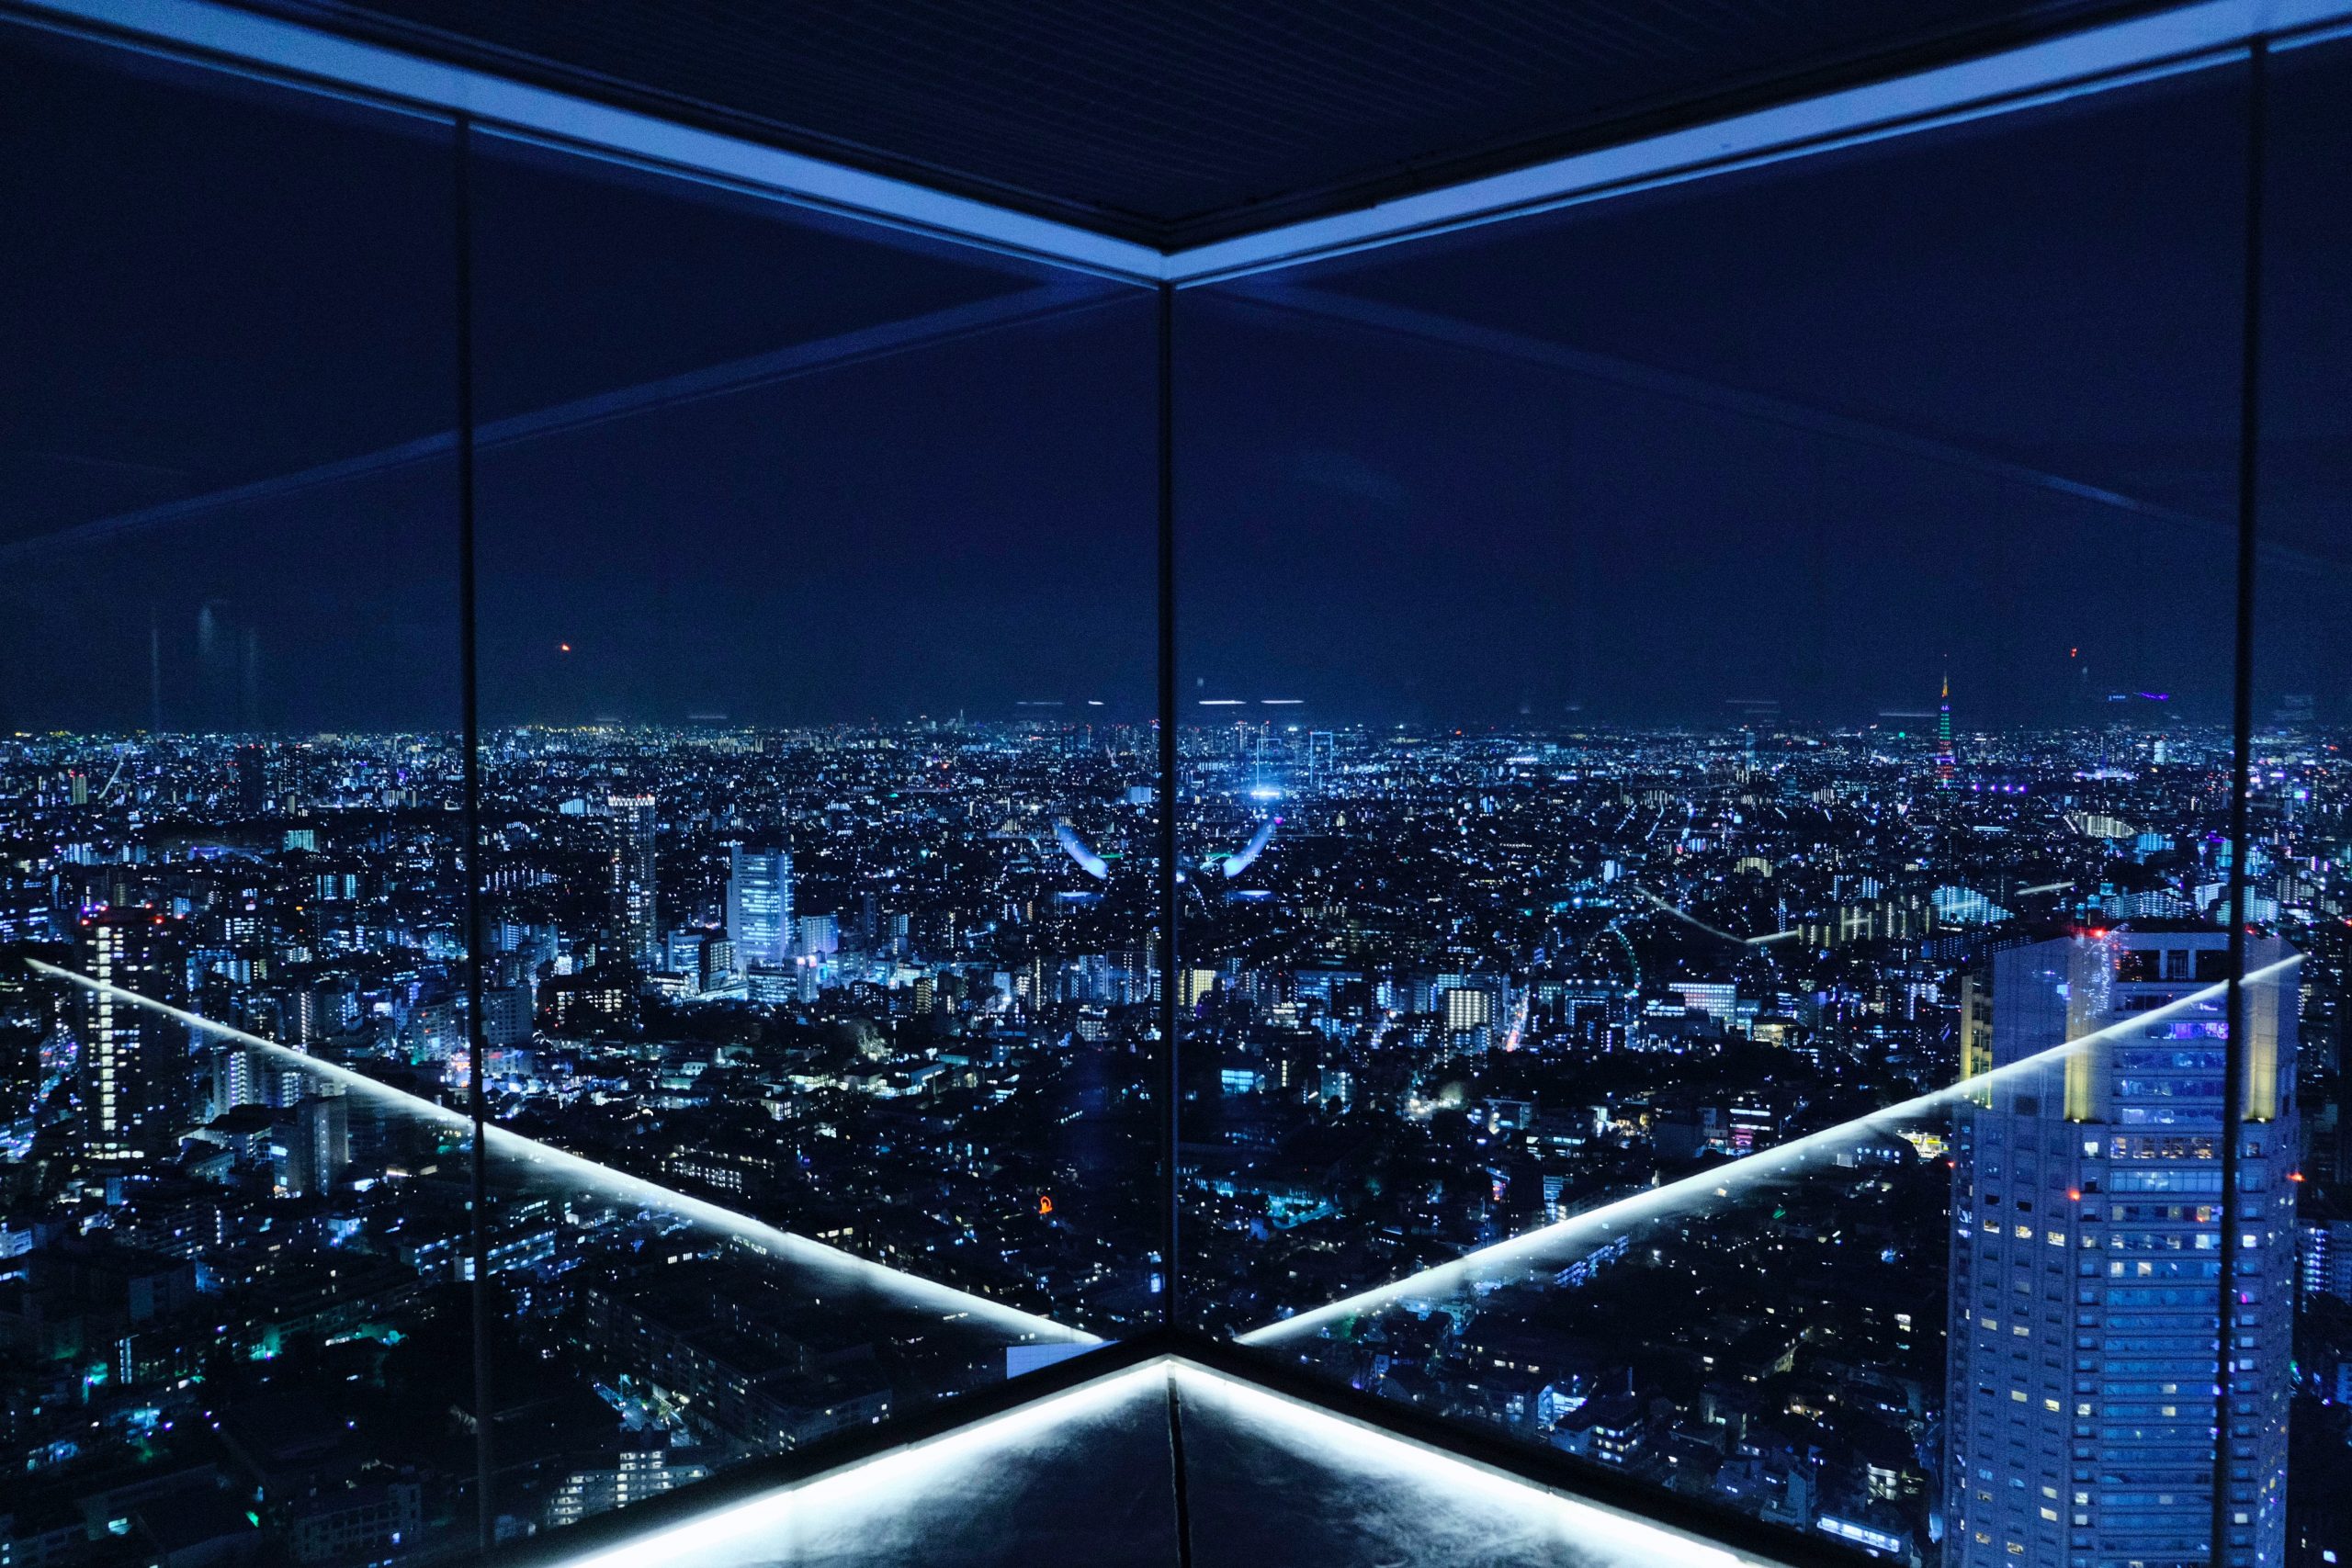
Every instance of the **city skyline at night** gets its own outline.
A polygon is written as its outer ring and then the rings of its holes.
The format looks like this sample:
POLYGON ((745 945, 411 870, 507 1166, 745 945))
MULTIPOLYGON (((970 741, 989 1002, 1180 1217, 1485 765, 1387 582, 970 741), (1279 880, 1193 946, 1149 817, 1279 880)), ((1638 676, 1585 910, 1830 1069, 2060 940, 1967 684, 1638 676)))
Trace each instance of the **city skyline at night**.
POLYGON ((1811 0, 1792 10, 1183 6, 1141 27, 1079 6, 767 16, 662 0, 5 0, 0 308, 0 1568, 853 1568, 1284 1561, 1286 1568, 1751 1562, 1768 1568, 2342 1568, 2352 1557, 2352 0, 1811 0))
MULTIPOLYGON (((1685 1487, 1764 1517, 1928 1562, 1942 1546, 1944 1236, 1968 987, 2012 1020, 1991 967, 2037 931, 2212 929, 2227 891, 2225 733, 2119 727, 1996 737, 1938 725, 1808 734, 1761 721, 1715 732, 1326 730, 1283 709, 1182 730, 1181 853, 1243 863, 1184 898, 1176 987, 1186 1316, 1214 1332, 1258 1335, 1304 1313, 1272 1345, 1355 1385, 1685 1487), (1752 1185, 1653 1213, 1626 1195, 1786 1145, 1815 1150, 1752 1185), (1862 1225, 1884 1282, 1825 1284, 1786 1251, 1862 1225), (1873 1398, 1816 1408, 1805 1380, 1874 1364, 1873 1398), (1694 1311, 1635 1308, 1679 1272, 1698 1276, 1694 1311), (1455 1285, 1415 1272, 1524 1236, 1455 1285), (1686 1348, 1690 1334, 1742 1347, 1712 1373, 1686 1348), (1344 1317, 1315 1310, 1371 1290, 1344 1317)), ((494 1265, 516 1335, 619 1376, 534 1506, 544 1526, 834 1429, 777 1392, 738 1410, 693 1391, 722 1366, 723 1296, 790 1303, 796 1269, 691 1218, 704 1203, 1085 1334, 1114 1337, 1152 1322, 1165 1280, 1152 1195, 1166 990, 1156 955, 1153 739, 1147 728, 1038 719, 794 730, 513 729, 484 736, 479 852, 486 1083, 496 1125, 585 1165, 496 1176, 494 1265), (647 1224, 699 1261, 638 1279, 622 1261, 647 1224)), ((357 1301, 388 1378, 428 1338, 432 1280, 464 1279, 463 1231, 401 1242, 462 1134, 467 1073, 461 757, 447 735, 17 737, 0 750, 12 840, 54 844, 4 915, 14 950, 85 975, 103 956, 74 931, 133 910, 162 999, 386 1085, 363 1096, 198 1031, 149 1023, 185 1060, 148 1112, 190 1141, 102 1179, 76 1136, 109 1048, 48 983, 19 984, 9 1013, 26 1046, 10 1143, 47 1199, 103 1257, 185 1256, 220 1293, 255 1220, 300 1213, 305 1256, 380 1258, 420 1284, 357 1301)), ((1004 1373, 1001 1337, 929 1349, 919 1309, 854 1340, 888 1376, 807 1384, 831 1410, 877 1415, 1004 1373)), ((2251 912, 2268 926, 2338 897, 2294 868, 2296 844, 2345 810, 2334 752, 2282 731, 2266 740, 2291 778, 2256 869, 2251 912)), ((424 1517, 458 1496, 422 1451, 399 1465, 424 1517)), ((170 1406, 175 1352, 121 1393, 170 1406)))

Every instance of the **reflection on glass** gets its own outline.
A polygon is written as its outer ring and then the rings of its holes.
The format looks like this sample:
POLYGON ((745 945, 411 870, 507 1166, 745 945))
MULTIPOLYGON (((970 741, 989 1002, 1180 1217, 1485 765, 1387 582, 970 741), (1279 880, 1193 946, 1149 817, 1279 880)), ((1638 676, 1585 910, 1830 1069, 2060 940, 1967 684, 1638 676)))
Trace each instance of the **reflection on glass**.
POLYGON ((1048 1319, 899 1272, 837 1248, 494 1127, 490 1137, 491 1265, 495 1293, 499 1425, 494 1438, 503 1529, 511 1534, 562 1526, 688 1483, 746 1459, 781 1453, 996 1380, 1086 1337, 1048 1319))
POLYGON ((25 959, 29 994, 61 1021, 49 1053, 76 1102, 80 1157, 107 1199, 96 1220, 28 1224, 31 1246, 17 1258, 17 1350, 30 1368, 62 1358, 88 1361, 71 1435, 44 1443, 37 1468, 84 1497, 120 1495, 124 1535, 166 1543, 194 1528, 228 1547, 258 1527, 299 1544, 350 1540, 385 1554, 469 1540, 474 1453, 468 1266, 471 1138, 466 1115, 432 1099, 435 1073, 410 1062, 392 1038, 330 1018, 308 1030, 212 976, 187 993, 188 936, 202 924, 136 905, 85 910, 71 952, 25 959), (115 1406, 130 1418, 89 1418, 115 1406))

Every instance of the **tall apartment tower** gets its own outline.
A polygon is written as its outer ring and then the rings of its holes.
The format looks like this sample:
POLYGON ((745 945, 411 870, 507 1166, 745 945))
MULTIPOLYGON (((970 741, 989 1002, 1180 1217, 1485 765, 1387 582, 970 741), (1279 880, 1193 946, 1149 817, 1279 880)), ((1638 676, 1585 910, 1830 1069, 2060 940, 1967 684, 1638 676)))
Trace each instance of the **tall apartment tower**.
POLYGON ((607 800, 612 825, 611 914, 613 928, 629 962, 649 972, 660 968, 662 960, 658 936, 655 882, 656 801, 652 795, 614 795, 607 800))
POLYGON ((733 945, 735 967, 745 971, 753 964, 775 967, 790 962, 795 936, 791 856, 788 848, 779 844, 735 845, 731 847, 726 912, 728 937, 733 945))
MULTIPOLYGON (((78 1066, 82 1150, 93 1164, 119 1166, 175 1153, 180 1121, 187 1110, 192 1074, 187 1027, 104 990, 85 990, 80 996, 81 1052, 78 1066)), ((170 1003, 178 999, 177 949, 167 919, 144 907, 104 910, 83 918, 76 931, 81 973, 106 985, 170 1003)))
POLYGON ((288 1153, 281 1180, 288 1192, 305 1197, 327 1194, 350 1163, 347 1100, 338 1088, 332 1094, 307 1094, 296 1103, 286 1145, 288 1153))
MULTIPOLYGON (((2299 1128, 2292 1098, 2297 990, 2290 973, 2246 986, 2233 1432, 2222 1472, 2232 1524, 2221 1553, 2211 1556, 2219 1272, 2228 933, 2186 923, 2078 935, 1995 953, 1990 991, 1973 999, 1972 1024, 1989 1032, 1992 1066, 1998 1068, 2094 1037, 1961 1102, 1954 1133, 1944 1560, 1954 1568, 2263 1568, 2281 1562, 2294 1255, 2293 1187, 2299 1128)), ((2286 956, 2275 937, 2248 941, 2250 975, 2286 956)))

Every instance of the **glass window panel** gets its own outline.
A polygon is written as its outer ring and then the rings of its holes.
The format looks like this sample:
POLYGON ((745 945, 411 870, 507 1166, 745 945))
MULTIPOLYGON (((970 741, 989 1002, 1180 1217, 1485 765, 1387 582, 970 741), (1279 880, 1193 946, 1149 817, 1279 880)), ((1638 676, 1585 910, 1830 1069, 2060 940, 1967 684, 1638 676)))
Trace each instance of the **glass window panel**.
POLYGON ((683 1478, 874 1424, 1155 1320, 1159 1202, 1150 957, 1154 581, 1149 296, 729 191, 481 135, 472 166, 481 434, 478 525, 486 1005, 492 1088, 502 1129, 578 1159, 560 1165, 502 1138, 492 1148, 503 1232, 547 1234, 546 1250, 500 1280, 517 1397, 573 1412, 500 1499, 505 1532, 556 1527, 643 1494, 654 1461, 683 1478), (1091 876, 1059 842, 1065 829, 1106 876, 1091 876))
POLYGON ((2199 1551, 2207 1528, 2218 1185, 2130 1253, 2095 1194, 2111 1168, 2185 1185, 2209 1173, 2221 1130, 2194 1070, 2116 1066, 2135 1029, 2207 1023, 2226 954, 2215 837, 2228 823, 2245 75, 2229 67, 1187 293, 1178 331, 1185 832, 1201 868, 1182 939, 1189 1315, 1359 1386, 1814 1533, 1954 1563, 2199 1551), (2165 1504, 2072 1484, 2079 1449, 2093 1472, 2164 1468, 2165 1504), (2144 1377, 2081 1354, 2152 1314, 2144 1377), (1271 844, 1238 876, 1219 856, 1278 817, 1271 844))
POLYGON ((2250 1387, 2238 1419, 2257 1446, 2244 1483, 2248 1537, 2275 1554, 2283 1529, 2286 1561, 2324 1562, 2352 1536, 2352 1450, 2346 1450, 2347 1368, 2352 1366, 2352 1146, 2344 1128, 2347 967, 2343 738, 2352 702, 2345 631, 2352 579, 2352 533, 2343 506, 2352 457, 2340 412, 2352 390, 2351 260, 2345 146, 2352 49, 2340 40, 2273 54, 2267 90, 2261 434, 2258 474, 2247 897, 2252 930, 2277 933, 2299 964, 2247 986, 2248 1098, 2247 1167, 2267 1179, 2239 1190, 2237 1229, 2256 1237, 2262 1300, 2241 1330, 2250 1387), (2290 1231, 2298 1259, 2290 1293, 2282 1246, 2290 1231), (2280 1438, 2278 1406, 2291 1401, 2290 1432, 2280 1438), (2292 1336, 2281 1317, 2292 1299, 2292 1336))
POLYGON ((461 1111, 465 892, 454 410, 453 130, 446 124, 10 27, 0 32, 8 241, 0 305, 0 480, 10 499, 0 543, 0 829, 6 1154, 0 1272, 13 1551, 68 1530, 72 1551, 250 1551, 257 1530, 300 1551, 462 1549, 475 1529, 471 1321, 455 1264, 466 1235, 470 1150, 461 1111))

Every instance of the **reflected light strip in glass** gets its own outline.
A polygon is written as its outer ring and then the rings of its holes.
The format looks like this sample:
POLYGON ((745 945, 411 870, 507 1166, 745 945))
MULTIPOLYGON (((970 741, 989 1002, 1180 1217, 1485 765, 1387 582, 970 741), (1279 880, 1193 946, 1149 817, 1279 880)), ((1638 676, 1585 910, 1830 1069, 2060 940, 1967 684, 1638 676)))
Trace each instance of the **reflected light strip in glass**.
MULTIPOLYGON (((2218 983, 2028 1057, 1657 1188, 1606 1203, 1387 1283, 1252 1329, 1236 1337, 1243 1344, 1279 1344, 1312 1334, 1341 1317, 1381 1309, 1407 1297, 1442 1296, 1484 1283, 1501 1282, 1518 1269, 1567 1256, 1619 1229, 1732 1197, 1818 1158, 1843 1151, 1894 1123, 1939 1111, 1953 1101, 2072 1057, 2105 1040, 2120 1038, 2196 1008, 2219 1004, 2227 994, 2226 983, 2218 983)), ((2245 980, 2249 987, 2277 979, 2302 962, 2300 953, 2253 972, 2245 980)))
MULTIPOLYGON (((842 1288, 868 1287, 949 1321, 978 1321, 1023 1340, 1094 1344, 1100 1337, 1023 1310, 893 1269, 502 1128, 489 1128, 490 1152, 526 1167, 535 1174, 571 1182, 616 1201, 664 1212, 737 1239, 786 1263, 836 1280, 842 1288)), ((467 1112, 391 1088, 359 1072, 44 961, 27 958, 30 969, 147 1010, 340 1085, 354 1095, 451 1129, 470 1134, 472 1122, 467 1112)))
POLYGON ((735 1563, 775 1563, 791 1560, 786 1532, 854 1529, 859 1517, 898 1511, 913 1493, 978 1494, 996 1469, 1019 1450, 1050 1440, 1057 1427, 1153 1393, 1166 1383, 1168 1361, 1162 1357, 989 1417, 605 1548, 562 1560, 561 1568, 662 1568, 669 1564, 718 1568, 735 1563))
POLYGON ((561 140, 576 146, 712 175, 816 207, 1134 282, 1157 282, 1163 257, 1151 247, 718 132, 707 131, 569 95, 202 0, 21 0, 31 9, 303 79, 561 140))
POLYGON ((1269 278, 1235 288, 1222 298, 1307 319, 1327 318, 1471 355, 1490 356, 1726 412, 1778 427, 1818 434, 1957 468, 2195 532, 2201 536, 2225 536, 2234 543, 2237 524, 2206 517, 1937 437, 1688 374, 1411 308, 1269 278))
POLYGON ((2238 59, 2255 37, 2323 28, 2352 19, 2348 0, 2207 0, 1962 62, 1394 199, 1353 212, 1311 220, 1178 252, 1167 258, 1166 276, 1180 287, 1212 282, 1592 200, 2028 107, 2238 59))
POLYGON ((1729 943, 1745 946, 1761 945, 1794 933, 1786 931, 1770 933, 1763 936, 1744 938, 1731 931, 1699 919, 1686 910, 1643 888, 1632 887, 1632 892, 1664 914, 1693 929, 1729 943))
POLYGON ((1225 1403, 1235 1420, 1294 1438, 1302 1452, 1346 1476, 1353 1486, 1377 1488, 1385 1482, 1425 1488, 1464 1513, 1482 1514, 1506 1529, 1555 1531, 1575 1551, 1567 1560, 1602 1568, 1635 1563, 1664 1568, 1730 1568, 1766 1562, 1641 1517, 1501 1472, 1191 1362, 1174 1359, 1167 1373, 1185 1398, 1225 1403))
MULTIPOLYGON (((798 378, 1082 311, 1132 297, 1102 292, 1101 285, 1060 281, 594 394, 481 424, 474 434, 477 454, 617 420, 786 382, 798 378)), ((441 432, 348 458, 32 536, 0 548, 0 562, 196 519, 228 509, 262 502, 449 457, 457 451, 454 432, 441 432)))

